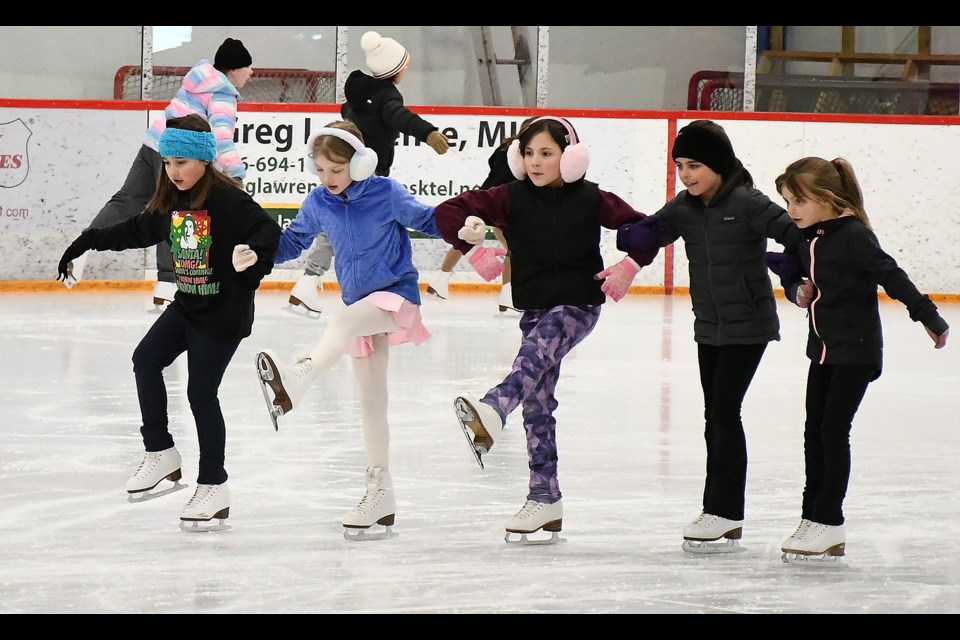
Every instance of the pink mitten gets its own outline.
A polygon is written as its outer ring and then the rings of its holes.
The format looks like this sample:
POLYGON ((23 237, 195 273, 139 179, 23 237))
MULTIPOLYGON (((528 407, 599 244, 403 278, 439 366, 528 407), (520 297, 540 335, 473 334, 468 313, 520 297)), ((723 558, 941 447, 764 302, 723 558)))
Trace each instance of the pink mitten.
POLYGON ((628 256, 616 264, 611 266, 596 274, 595 279, 606 279, 601 286, 601 290, 615 301, 622 299, 629 289, 634 279, 640 268, 635 261, 628 256))
POLYGON ((507 250, 500 247, 494 248, 484 247, 478 245, 469 251, 466 255, 470 263, 481 277, 488 282, 498 277, 503 272, 503 263, 499 258, 507 254, 507 250))
POLYGON ((796 305, 802 308, 808 308, 814 296, 814 286, 809 280, 804 280, 797 290, 796 297, 796 305))

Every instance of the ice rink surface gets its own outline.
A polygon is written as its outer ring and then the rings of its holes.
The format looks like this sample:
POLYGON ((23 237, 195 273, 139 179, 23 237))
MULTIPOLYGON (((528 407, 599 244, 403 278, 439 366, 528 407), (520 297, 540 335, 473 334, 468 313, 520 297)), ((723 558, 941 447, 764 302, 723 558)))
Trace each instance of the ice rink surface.
POLYGON ((255 373, 254 354, 265 347, 289 358, 308 351, 340 303, 338 294, 324 293, 325 313, 315 320, 290 311, 282 291, 259 291, 254 334, 242 343, 219 392, 227 424, 227 469, 233 498, 228 531, 197 534, 180 532, 178 513, 196 486, 197 437, 186 397, 186 362, 183 356, 167 371, 171 428, 182 456, 186 489, 145 503, 129 504, 123 485, 142 457, 139 411, 130 356, 155 317, 147 292, 0 293, 4 371, 0 399, 0 613, 960 613, 960 554, 955 550, 960 514, 960 304, 938 304, 955 335, 939 352, 899 302, 881 302, 886 341, 884 374, 869 389, 852 428, 853 467, 845 508, 848 554, 838 566, 795 566, 781 562, 780 543, 797 526, 803 481, 802 446, 806 312, 780 300, 782 340, 769 346, 742 410, 750 454, 742 553, 702 556, 681 551, 682 528, 700 512, 705 460, 702 407, 689 297, 634 296, 606 305, 596 330, 564 360, 558 391, 558 433, 565 544, 521 547, 504 543, 504 525, 525 500, 528 470, 520 411, 513 412, 481 471, 469 453, 451 405, 457 392, 483 393, 506 375, 517 349, 519 313, 499 314, 495 294, 455 293, 446 301, 425 295, 423 316, 433 338, 421 346, 397 346, 390 353, 391 470, 398 500, 394 539, 362 542, 343 540, 340 519, 363 495, 364 452, 357 392, 347 357, 320 378, 301 407, 271 428, 255 373))

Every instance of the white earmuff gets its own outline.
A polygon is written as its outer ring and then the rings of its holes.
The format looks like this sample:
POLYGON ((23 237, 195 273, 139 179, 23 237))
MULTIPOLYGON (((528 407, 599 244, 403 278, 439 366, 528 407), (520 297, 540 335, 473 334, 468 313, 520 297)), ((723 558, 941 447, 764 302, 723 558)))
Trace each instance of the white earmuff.
POLYGON ((356 150, 349 163, 349 174, 352 180, 358 181, 366 179, 374 175, 378 162, 378 156, 374 150, 365 146, 356 136, 345 130, 329 127, 322 127, 312 134, 307 144, 308 156, 307 169, 316 176, 316 168, 313 156, 314 143, 319 136, 328 135, 336 137, 348 143, 356 150))
MULTIPOLYGON (((549 116, 542 116, 529 124, 544 120, 552 120, 558 122, 564 126, 567 132, 567 138, 568 146, 563 150, 560 160, 560 172, 562 180, 567 183, 574 182, 584 177, 589 164, 589 148, 584 144, 580 142, 575 131, 572 126, 566 119, 549 116)), ((519 139, 514 139, 507 150, 507 161, 512 174, 518 179, 524 179, 526 175, 523 162, 523 157, 520 151, 519 139)))

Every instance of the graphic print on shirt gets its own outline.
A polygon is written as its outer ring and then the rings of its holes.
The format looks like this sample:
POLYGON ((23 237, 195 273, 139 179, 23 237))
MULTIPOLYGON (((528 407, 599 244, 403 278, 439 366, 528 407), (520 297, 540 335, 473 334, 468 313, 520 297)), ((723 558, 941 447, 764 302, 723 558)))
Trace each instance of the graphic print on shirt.
POLYGON ((170 237, 175 272, 179 291, 196 295, 216 295, 219 291, 220 282, 211 282, 212 270, 210 266, 209 255, 212 238, 210 234, 210 219, 207 211, 174 211, 171 218, 170 237))

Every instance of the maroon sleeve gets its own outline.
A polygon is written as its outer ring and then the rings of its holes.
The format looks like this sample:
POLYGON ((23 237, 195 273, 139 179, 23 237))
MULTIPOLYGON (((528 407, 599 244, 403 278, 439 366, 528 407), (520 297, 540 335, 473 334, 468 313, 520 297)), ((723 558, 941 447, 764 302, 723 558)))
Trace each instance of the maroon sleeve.
MULTIPOLYGON (((639 221, 649 216, 636 210, 616 194, 598 189, 600 196, 600 205, 598 213, 598 220, 603 227, 610 229, 617 230, 621 225, 639 221)), ((649 265, 656 256, 656 250, 652 254, 629 249, 628 255, 641 266, 649 265)))
POLYGON ((441 236, 449 245, 465 254, 473 248, 471 244, 458 238, 458 233, 467 217, 472 215, 481 218, 487 226, 492 226, 503 229, 507 223, 510 202, 507 184, 482 190, 470 190, 445 201, 437 206, 434 213, 441 236))

